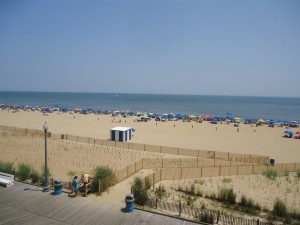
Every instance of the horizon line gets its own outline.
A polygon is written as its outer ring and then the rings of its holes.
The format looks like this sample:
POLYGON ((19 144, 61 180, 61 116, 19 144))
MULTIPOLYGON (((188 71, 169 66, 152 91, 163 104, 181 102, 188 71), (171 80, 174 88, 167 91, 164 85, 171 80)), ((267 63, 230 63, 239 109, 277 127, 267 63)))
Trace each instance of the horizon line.
POLYGON ((195 94, 175 93, 168 93, 170 94, 164 93, 148 93, 128 92, 98 92, 90 91, 92 92, 87 91, 83 92, 69 91, 35 91, 17 90, 0 90, 0 92, 22 92, 41 93, 57 93, 82 94, 133 94, 156 95, 175 95, 194 96, 213 96, 236 97, 257 97, 276 98, 300 98, 300 96, 276 96, 264 95, 266 96, 258 95, 232 95, 224 94, 226 95, 214 94, 195 94))

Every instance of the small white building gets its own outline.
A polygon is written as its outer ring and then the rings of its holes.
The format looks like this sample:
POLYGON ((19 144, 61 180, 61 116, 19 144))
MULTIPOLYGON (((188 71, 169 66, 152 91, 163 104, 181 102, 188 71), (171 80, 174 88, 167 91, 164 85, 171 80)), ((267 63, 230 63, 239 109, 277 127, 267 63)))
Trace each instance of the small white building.
POLYGON ((131 140, 132 136, 132 128, 126 127, 115 127, 110 130, 110 135, 111 141, 125 142, 129 140, 131 140))

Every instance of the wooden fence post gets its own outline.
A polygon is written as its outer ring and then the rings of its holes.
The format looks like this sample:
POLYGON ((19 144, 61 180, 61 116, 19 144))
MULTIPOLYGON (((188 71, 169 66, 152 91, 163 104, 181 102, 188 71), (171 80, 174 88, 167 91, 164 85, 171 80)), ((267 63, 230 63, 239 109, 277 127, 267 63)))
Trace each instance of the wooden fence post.
POLYGON ((158 203, 158 199, 156 197, 155 202, 155 207, 157 210, 158 203))
POLYGON ((214 151, 214 166, 216 166, 216 151, 214 151))
POLYGON ((160 182, 162 179, 162 168, 160 171, 160 182))
POLYGON ((257 219, 257 225, 261 224, 260 223, 259 219, 257 219))
POLYGON ((218 210, 217 219, 216 223, 218 224, 220 215, 220 212, 218 210))
POLYGON ((203 175, 202 170, 203 172, 203 167, 201 165, 201 179, 202 177, 202 173, 203 175))
POLYGON ((84 197, 87 197, 88 192, 88 188, 86 184, 85 187, 85 193, 84 197))
POLYGON ((182 208, 181 201, 179 203, 179 217, 181 217, 181 212, 182 208))
POLYGON ((154 183, 155 181, 155 174, 154 172, 152 178, 153 184, 152 182, 153 188, 153 192, 155 188, 154 186, 156 184, 154 183))
POLYGON ((99 185, 98 188, 98 193, 101 194, 101 180, 99 180, 98 185, 99 185))
POLYGON ((180 175, 181 178, 179 179, 183 179, 182 176, 182 170, 183 168, 181 166, 181 177, 180 175))

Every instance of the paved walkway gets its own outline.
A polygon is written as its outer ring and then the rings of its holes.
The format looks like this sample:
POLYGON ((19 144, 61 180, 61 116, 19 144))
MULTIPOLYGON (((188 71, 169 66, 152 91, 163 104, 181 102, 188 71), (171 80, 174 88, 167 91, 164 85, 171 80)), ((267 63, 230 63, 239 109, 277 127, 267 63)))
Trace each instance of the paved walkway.
POLYGON ((64 193, 62 195, 56 196, 52 195, 51 192, 45 193, 41 192, 42 188, 17 182, 12 187, 0 187, 0 224, 14 224, 31 225, 35 224, 44 225, 50 224, 53 225, 78 224, 82 225, 91 224, 111 225, 118 224, 127 225, 136 224, 155 225, 153 224, 168 225, 193 225, 194 223, 164 216, 136 210, 132 213, 124 213, 121 207, 116 206, 97 201, 98 199, 86 197, 88 198, 81 197, 73 198, 64 193))

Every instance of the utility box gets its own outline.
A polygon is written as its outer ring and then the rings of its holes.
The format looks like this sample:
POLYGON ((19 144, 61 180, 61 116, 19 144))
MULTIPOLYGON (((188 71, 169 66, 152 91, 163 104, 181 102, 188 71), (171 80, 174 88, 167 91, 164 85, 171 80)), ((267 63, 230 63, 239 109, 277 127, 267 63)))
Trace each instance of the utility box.
POLYGON ((111 141, 125 142, 131 140, 132 136, 132 128, 126 127, 115 127, 110 130, 110 137, 111 141))

